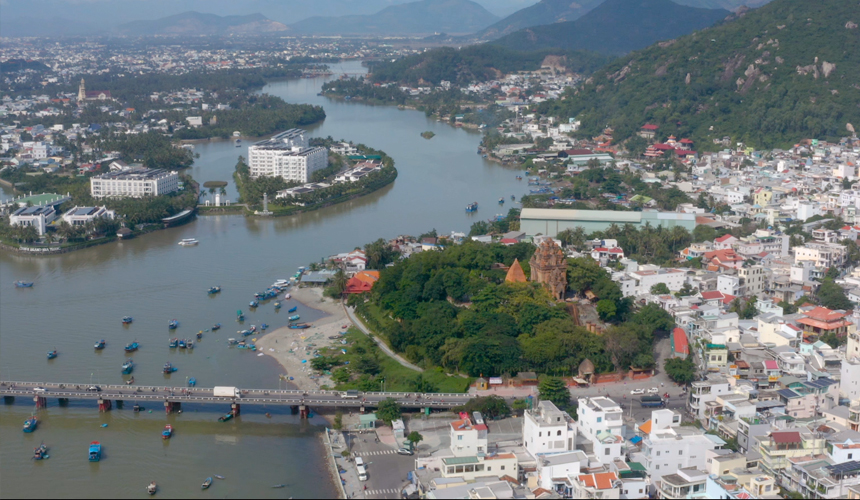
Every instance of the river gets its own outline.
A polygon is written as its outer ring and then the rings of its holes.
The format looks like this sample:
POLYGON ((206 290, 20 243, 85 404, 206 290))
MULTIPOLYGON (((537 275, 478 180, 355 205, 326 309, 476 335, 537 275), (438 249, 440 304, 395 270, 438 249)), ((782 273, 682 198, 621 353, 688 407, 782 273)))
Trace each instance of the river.
MULTIPOLYGON (((317 95, 324 79, 273 81, 262 90, 291 102, 324 105, 327 117, 322 123, 307 128, 313 135, 347 139, 386 151, 395 161, 400 175, 394 183, 366 197, 294 217, 263 219, 234 215, 202 216, 188 224, 129 240, 50 257, 29 257, 0 252, 0 380, 120 383, 124 344, 137 339, 142 347, 133 354, 137 384, 185 386, 186 377, 195 377, 201 386, 224 385, 277 389, 281 368, 268 357, 227 347, 224 340, 239 328, 234 318, 237 308, 246 312, 245 325, 267 323, 274 328, 287 324, 286 307, 279 313, 269 304, 247 311, 253 293, 293 274, 297 267, 375 240, 437 229, 440 234, 468 230, 472 222, 508 212, 511 194, 521 197, 527 186, 515 180, 516 171, 488 161, 475 152, 481 135, 426 118, 422 112, 331 100, 317 95), (167 350, 169 337, 189 338, 218 321, 225 326, 219 333, 206 333, 193 351, 167 350), (15 289, 11 282, 20 279, 36 282, 32 289, 15 289), (201 241, 198 247, 178 247, 178 240, 194 237, 201 241), (169 377, 160 372, 166 360, 180 369, 169 377), (463 207, 474 200, 481 205, 477 213, 467 214, 463 207), (174 318, 181 322, 178 330, 169 333, 166 322, 174 318), (224 290, 216 296, 207 296, 206 289, 217 284, 224 290), (93 343, 103 338, 108 348, 94 352, 93 343), (129 314, 135 321, 126 328, 119 320, 129 314), (428 129, 437 135, 428 141, 419 135, 428 129), (58 349, 58 358, 48 361, 45 352, 58 349), (498 206, 500 196, 508 200, 503 208, 498 206)), ((128 407, 99 414, 94 403, 74 403, 62 408, 54 399, 39 414, 42 421, 36 433, 23 434, 20 427, 34 406, 20 398, 0 408, 0 497, 124 497, 145 495, 144 486, 155 479, 166 496, 184 498, 203 496, 282 498, 332 497, 335 493, 317 437, 324 423, 318 416, 304 423, 286 410, 243 407, 241 416, 227 424, 215 421, 229 406, 185 406, 183 414, 166 416, 161 406, 137 415, 128 407), (96 465, 84 457, 88 442, 102 441, 106 459, 96 465), (31 461, 32 449, 44 441, 51 448, 49 461, 31 461), (203 494, 198 484, 213 473, 228 476, 203 494), (170 422, 177 432, 167 444, 160 439, 160 429, 170 422), (270 489, 284 482, 285 489, 270 489)), ((228 198, 236 200, 231 174, 239 154, 245 155, 250 139, 237 148, 231 140, 196 143, 197 158, 191 172, 197 181, 229 180, 228 198)), ((354 73, 364 70, 357 61, 334 66, 335 71, 354 73)), ((301 319, 312 321, 319 313, 299 305, 301 319)))

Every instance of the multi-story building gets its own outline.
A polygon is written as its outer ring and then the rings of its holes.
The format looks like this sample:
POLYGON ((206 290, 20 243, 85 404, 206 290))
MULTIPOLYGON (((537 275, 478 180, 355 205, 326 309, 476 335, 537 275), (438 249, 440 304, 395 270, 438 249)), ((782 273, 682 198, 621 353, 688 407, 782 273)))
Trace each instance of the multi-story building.
POLYGON ((636 454, 632 457, 638 460, 647 470, 651 478, 651 491, 653 492, 664 475, 673 474, 682 468, 691 467, 698 469, 705 469, 708 452, 725 444, 722 440, 715 436, 706 435, 703 431, 693 427, 672 427, 661 430, 653 430, 643 439, 641 457, 636 454))
POLYGON ((844 264, 847 254, 846 247, 840 244, 835 243, 813 242, 809 242, 802 246, 794 247, 795 255, 795 264, 806 260, 815 264, 815 265, 826 269, 834 266, 838 267, 844 264))
POLYGON ((728 380, 724 377, 710 375, 707 380, 701 381, 696 381, 691 383, 690 393, 688 403, 689 410, 698 420, 705 419, 706 409, 707 402, 715 401, 718 396, 725 394, 729 394, 731 391, 728 380))
POLYGON ((40 236, 45 234, 47 225, 56 219, 56 212, 52 205, 45 205, 43 206, 21 207, 10 214, 10 225, 15 226, 30 226, 34 227, 40 236))
POLYGON ((852 356, 847 359, 841 361, 840 374, 840 391, 844 397, 852 401, 860 399, 860 357, 852 356))
POLYGON ((449 431, 451 444, 450 448, 455 457, 464 457, 480 455, 487 453, 488 433, 488 427, 484 424, 472 424, 471 420, 467 418, 451 422, 449 431))
POLYGON ((113 219, 115 216, 115 212, 106 208, 105 206, 99 207, 79 207, 75 206, 62 215, 62 219, 70 225, 84 225, 98 218, 102 218, 113 219))
POLYGON ((817 307, 804 313, 804 317, 796 321, 802 326, 804 337, 810 340, 817 339, 826 334, 831 333, 843 338, 855 326, 848 316, 850 314, 842 310, 837 311, 822 307, 817 307))
POLYGON ((566 452, 574 449, 574 440, 576 433, 576 424, 567 413, 560 410, 549 400, 540 401, 536 409, 526 411, 524 416, 523 431, 523 443, 529 454, 535 457, 541 454, 548 454, 566 452))
POLYGON ((676 500, 692 498, 704 498, 708 473, 695 467, 687 467, 679 469, 676 473, 664 475, 660 481, 657 490, 657 498, 672 500, 676 500))
POLYGON ((178 172, 159 169, 137 168, 105 173, 91 178, 91 194, 93 198, 115 197, 120 198, 132 197, 139 198, 163 195, 178 191, 180 184, 178 172))
POLYGON ((615 472, 602 472, 604 473, 584 474, 575 477, 573 481, 571 498, 584 499, 620 499, 620 494, 621 482, 615 472))
POLYGON ((760 467, 765 471, 775 477, 779 476, 782 471, 791 467, 790 459, 803 456, 823 453, 826 439, 816 437, 810 432, 804 428, 770 432, 767 436, 759 438, 759 452, 761 456, 760 467))
POLYGON ((258 142, 250 146, 248 150, 248 164, 252 179, 264 176, 275 177, 280 177, 288 181, 304 183, 310 182, 313 172, 326 168, 328 164, 328 150, 323 147, 308 147, 308 140, 303 129, 290 129, 263 141, 258 142))
POLYGON ((617 403, 606 397, 578 398, 577 423, 580 433, 592 443, 595 457, 603 464, 608 464, 622 456, 621 447, 623 443, 622 432, 623 424, 622 420, 623 410, 617 403))
POLYGON ((757 297, 765 290, 765 272, 763 267, 759 265, 753 265, 755 266, 743 267, 737 270, 740 281, 741 295, 746 297, 753 296, 757 297))

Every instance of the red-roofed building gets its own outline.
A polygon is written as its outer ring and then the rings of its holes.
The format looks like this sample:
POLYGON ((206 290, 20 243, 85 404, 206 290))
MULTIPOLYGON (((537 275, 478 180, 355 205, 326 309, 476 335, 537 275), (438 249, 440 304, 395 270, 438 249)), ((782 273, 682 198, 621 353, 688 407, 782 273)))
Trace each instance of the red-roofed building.
POLYGON ((686 333, 682 328, 674 328, 672 334, 671 342, 673 351, 673 357, 677 358, 686 359, 689 354, 689 346, 686 333))
POLYGON ((707 264, 707 270, 716 271, 722 268, 740 269, 743 265, 745 259, 739 255, 732 249, 723 249, 705 253, 703 257, 703 264, 707 264))
POLYGON ((372 287, 379 278, 379 271, 361 271, 356 273, 353 277, 349 279, 346 285, 345 292, 349 294, 358 293, 363 293, 371 291, 372 287))
POLYGON ((586 474, 580 475, 575 478, 573 484, 573 498, 618 498, 621 484, 615 472, 604 472, 606 473, 586 474))
POLYGON ((487 452, 488 434, 486 425, 473 425, 470 419, 465 418, 451 422, 450 427, 450 445, 452 453, 457 457, 476 456, 487 452))
POLYGON ((823 307, 817 307, 804 313, 805 317, 798 320, 797 322, 802 325, 805 339, 812 337, 818 338, 828 333, 832 333, 838 336, 846 336, 849 326, 853 324, 848 317, 849 313, 844 311, 836 311, 823 307))
POLYGON ((732 249, 734 245, 738 243, 738 239, 730 234, 727 234, 714 240, 714 249, 719 250, 732 249))
POLYGON ((601 261, 604 259, 609 260, 616 260, 624 258, 624 252, 622 248, 616 247, 611 248, 601 247, 596 247, 591 251, 591 256, 594 260, 601 261))
POLYGON ((653 124, 644 124, 640 129, 638 133, 639 136, 646 139, 653 139, 659 127, 653 124))

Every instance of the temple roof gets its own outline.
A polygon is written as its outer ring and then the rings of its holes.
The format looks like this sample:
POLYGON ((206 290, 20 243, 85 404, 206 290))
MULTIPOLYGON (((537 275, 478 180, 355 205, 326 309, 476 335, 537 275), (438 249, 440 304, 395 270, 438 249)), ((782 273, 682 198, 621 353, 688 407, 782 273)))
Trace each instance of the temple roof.
POLYGON ((505 280, 507 282, 516 282, 523 283, 528 281, 517 258, 515 260, 511 266, 508 270, 505 280))

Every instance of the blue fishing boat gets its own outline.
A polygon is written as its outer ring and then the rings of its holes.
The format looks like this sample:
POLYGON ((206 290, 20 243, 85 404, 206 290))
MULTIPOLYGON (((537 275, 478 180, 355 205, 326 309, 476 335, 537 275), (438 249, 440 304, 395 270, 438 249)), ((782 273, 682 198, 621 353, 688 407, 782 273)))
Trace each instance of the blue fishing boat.
POLYGON ((310 325, 302 323, 303 324, 291 324, 290 323, 289 328, 294 329, 305 329, 310 328, 310 325))
POLYGON ((168 362, 164 364, 163 373, 169 374, 174 372, 178 370, 177 368, 172 366, 173 365, 169 362, 168 362))
POLYGON ((177 348, 179 344, 179 340, 178 338, 174 338, 169 340, 169 348, 177 348))
POLYGON ((504 198, 500 198, 499 200, 499 204, 502 205, 506 202, 505 201, 504 198))
POLYGON ((127 359, 122 365, 122 374, 129 374, 133 371, 134 365, 133 360, 129 359, 127 359))
POLYGON ((208 489, 211 485, 213 480, 212 477, 207 477, 205 481, 202 483, 201 488, 202 489, 208 489))
POLYGON ((258 301, 254 300, 249 303, 249 307, 254 308, 258 307, 259 304, 258 301))
POLYGON ((125 324, 130 324, 133 322, 133 318, 129 316, 126 316, 122 318, 122 323, 125 324))
POLYGON ((17 281, 14 283, 16 287, 21 288, 29 288, 33 286, 35 284, 32 282, 17 281))
POLYGON ((58 356, 58 352, 55 350, 51 351, 50 350, 47 354, 47 359, 53 359, 57 357, 58 356))
POLYGON ((297 310, 297 306, 295 306, 293 307, 287 311, 290 313, 298 311, 297 310))
POLYGON ((126 352, 133 352, 137 350, 140 346, 140 344, 136 341, 133 342, 125 346, 125 348, 124 348, 126 352))
POLYGON ((174 320, 170 320, 168 326, 169 329, 175 329, 178 327, 179 323, 177 320, 173 319, 174 320))
POLYGON ((245 329, 247 330, 238 331, 237 333, 241 334, 243 337, 252 335, 253 333, 252 331, 245 329))
POLYGON ((237 316, 237 321, 244 321, 245 318, 243 314, 241 314, 237 316))
POLYGON ((203 333, 203 331, 199 331, 196 335, 196 337, 198 340, 202 339, 203 333))
POLYGON ((188 379, 188 386, 191 387, 195 387, 196 385, 196 378, 192 377, 188 379))
POLYGON ((220 292, 221 291, 221 287, 219 286, 213 286, 208 289, 208 294, 216 294, 220 292))
POLYGON ((467 205, 465 210, 468 212, 473 212, 477 210, 478 208, 478 203, 476 202, 474 202, 467 205))
POLYGON ((94 346, 94 347, 96 350, 100 350, 104 349, 106 345, 106 341, 104 340, 98 340, 94 346))
POLYGON ((187 347, 186 345, 186 341, 185 339, 182 339, 178 340, 178 347, 183 349, 187 347))
POLYGON ((46 445, 42 444, 34 449, 34 460, 40 460, 49 458, 47 451, 48 449, 46 445))
POLYGON ((233 418, 234 415, 232 413, 228 413, 218 419, 219 421, 224 422, 225 422, 233 418))
POLYGON ((162 439, 168 439, 172 436, 173 430, 172 426, 170 424, 166 424, 162 433, 162 439))
POLYGON ((266 323, 262 323, 260 328, 262 329, 260 330, 265 330, 267 329, 269 325, 266 324, 266 323))
POLYGON ((511 201, 515 201, 516 197, 515 199, 515 195, 511 195, 511 201))
POLYGON ((300 319, 300 316, 298 315, 292 315, 294 316, 290 316, 289 319, 291 321, 296 321, 300 319))
POLYGON ((251 325, 249 329, 252 333, 257 331, 257 327, 255 325, 251 325))
POLYGON ((221 328, 221 324, 220 323, 216 323, 216 324, 212 326, 211 330, 213 331, 217 330, 221 328))
POLYGON ((36 428, 38 424, 38 419, 34 416, 30 416, 24 423, 23 428, 23 432, 28 433, 32 433, 36 428))
POLYGON ((101 455, 101 444, 97 441, 92 441, 89 446, 89 461, 96 462, 100 461, 101 455))
POLYGON ((229 338, 227 342, 229 346, 230 345, 234 345, 238 344, 238 342, 237 340, 233 338, 229 338))
POLYGON ((281 307, 281 303, 279 302, 275 302, 274 304, 274 308, 276 309, 280 309, 281 307))

